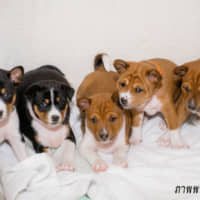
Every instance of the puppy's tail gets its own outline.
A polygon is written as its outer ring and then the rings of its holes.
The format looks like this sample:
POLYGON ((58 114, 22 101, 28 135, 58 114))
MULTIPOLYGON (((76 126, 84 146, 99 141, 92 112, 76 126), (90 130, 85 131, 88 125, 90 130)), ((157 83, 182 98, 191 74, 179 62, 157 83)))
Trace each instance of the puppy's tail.
POLYGON ((102 54, 98 54, 95 56, 94 63, 94 70, 97 71, 97 70, 100 71, 109 71, 115 68, 112 67, 112 66, 110 57, 106 54, 104 53, 100 53, 102 54))

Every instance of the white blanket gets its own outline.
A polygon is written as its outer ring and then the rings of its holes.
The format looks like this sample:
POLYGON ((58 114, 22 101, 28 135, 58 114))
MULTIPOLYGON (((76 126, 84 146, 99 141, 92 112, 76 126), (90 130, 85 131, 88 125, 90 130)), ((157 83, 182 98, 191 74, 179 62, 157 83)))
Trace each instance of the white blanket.
MULTIPOLYGON (((129 200, 135 199, 140 200, 152 199, 159 200, 183 200, 187 199, 192 200, 200 198, 200 187, 197 192, 195 188, 200 186, 200 127, 195 127, 187 124, 183 126, 182 131, 184 138, 191 147, 189 150, 176 150, 158 146, 155 141, 158 137, 166 131, 162 125, 162 120, 158 116, 145 123, 143 130, 143 143, 139 145, 131 147, 128 158, 129 164, 129 168, 125 170, 111 164, 112 156, 108 155, 102 155, 105 160, 109 163, 109 169, 105 172, 97 174, 92 171, 86 162, 77 155, 75 165, 77 170, 75 173, 69 172, 64 172, 56 173, 54 166, 48 156, 44 154, 35 155, 22 162, 15 165, 16 161, 9 146, 5 144, 0 147, 0 156, 1 180, 4 192, 7 200, 41 200, 46 199, 51 200, 70 200, 77 199, 86 193, 89 195, 92 200, 122 200, 120 199, 129 200)), ((80 124, 77 120, 77 114, 72 117, 72 125, 79 142, 80 140, 80 124)))

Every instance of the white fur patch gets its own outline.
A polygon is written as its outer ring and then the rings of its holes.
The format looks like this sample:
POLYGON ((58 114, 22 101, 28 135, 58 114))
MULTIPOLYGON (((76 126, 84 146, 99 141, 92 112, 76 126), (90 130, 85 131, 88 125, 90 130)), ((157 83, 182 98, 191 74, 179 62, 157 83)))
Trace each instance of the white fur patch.
POLYGON ((130 92, 130 91, 126 92, 122 92, 119 94, 120 100, 121 105, 126 109, 129 109, 130 107, 130 105, 132 101, 132 96, 130 92), (127 100, 127 104, 125 107, 121 102, 121 98, 123 98, 127 100))
POLYGON ((17 157, 20 161, 25 159, 27 156, 25 148, 25 144, 21 141, 21 136, 19 132, 19 120, 15 109, 13 112, 11 112, 9 116, 5 120, 0 122, 0 143, 1 143, 5 140, 7 140, 10 144, 12 146, 13 150, 17 157))
POLYGON ((0 117, 0 122, 4 120, 5 120, 6 116, 7 118, 8 113, 7 112, 7 108, 5 103, 1 98, 0 100, 0 111, 4 112, 3 113, 1 119, 0 117))
POLYGON ((53 123, 52 117, 54 116, 58 116, 59 118, 58 122, 56 123, 59 124, 61 123, 61 114, 59 110, 55 107, 54 102, 54 93, 52 88, 50 92, 51 98, 51 102, 52 102, 50 111, 48 113, 48 123, 51 124, 53 123))
POLYGON ((160 111, 161 107, 162 107, 162 103, 161 102, 157 97, 158 96, 154 95, 148 104, 145 106, 144 111, 149 115, 153 115, 160 111))
POLYGON ((37 132, 38 139, 40 143, 44 146, 50 147, 53 148, 58 148, 64 141, 66 137, 68 132, 69 132, 69 128, 65 125, 61 125, 58 127, 52 128, 48 126, 45 126, 45 124, 41 124, 40 122, 36 120, 32 120, 32 125, 37 132))
POLYGON ((171 147, 174 148, 189 148, 189 147, 184 141, 179 131, 179 129, 174 129, 176 130, 171 130, 169 131, 171 142, 171 147))

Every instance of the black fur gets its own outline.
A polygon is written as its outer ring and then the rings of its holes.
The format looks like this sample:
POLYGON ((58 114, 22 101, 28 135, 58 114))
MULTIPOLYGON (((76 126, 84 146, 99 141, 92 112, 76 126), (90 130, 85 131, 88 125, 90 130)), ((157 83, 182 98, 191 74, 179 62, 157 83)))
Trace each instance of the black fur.
POLYGON ((103 53, 99 54, 97 54, 94 59, 94 70, 96 71, 97 70, 101 70, 99 69, 104 70, 105 70, 104 66, 103 57, 105 54, 103 53))
MULTIPOLYGON (((64 76, 64 75, 59 69, 54 66, 46 65, 25 73, 23 80, 19 86, 17 90, 19 95, 17 99, 17 111, 19 116, 20 122, 20 130, 23 135, 30 139, 36 152, 41 153, 39 152, 44 152, 46 147, 38 143, 36 139, 38 129, 36 131, 32 125, 32 118, 27 107, 27 102, 30 102, 36 104, 40 101, 39 93, 43 94, 45 90, 48 91, 52 88, 57 89, 61 92, 60 98, 63 99, 63 105, 61 105, 62 102, 55 106, 58 106, 60 110, 64 108, 65 104, 68 104, 68 108, 66 116, 63 122, 63 125, 68 125, 69 123, 70 108, 69 105, 74 93, 74 90, 64 76)), ((75 143, 75 139, 74 135, 72 131, 70 131, 70 135, 65 139, 69 139, 75 143)), ((44 111, 41 106, 41 111, 44 111)))

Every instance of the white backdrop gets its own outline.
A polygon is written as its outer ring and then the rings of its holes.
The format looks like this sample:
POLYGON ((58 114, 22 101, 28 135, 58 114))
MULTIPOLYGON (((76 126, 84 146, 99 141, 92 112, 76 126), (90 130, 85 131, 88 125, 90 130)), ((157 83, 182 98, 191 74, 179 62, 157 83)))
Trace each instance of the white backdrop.
POLYGON ((162 57, 171 59, 179 64, 199 57, 200 49, 200 11, 199 13, 200 4, 199 0, 106 0, 22 0, 0 0, 0 67, 9 68, 15 65, 23 65, 26 71, 44 64, 53 64, 58 66, 65 72, 67 77, 76 88, 86 74, 92 70, 92 63, 94 55, 99 52, 106 52, 110 54, 112 58, 120 58, 132 60, 140 60, 145 58, 158 57, 162 57))

